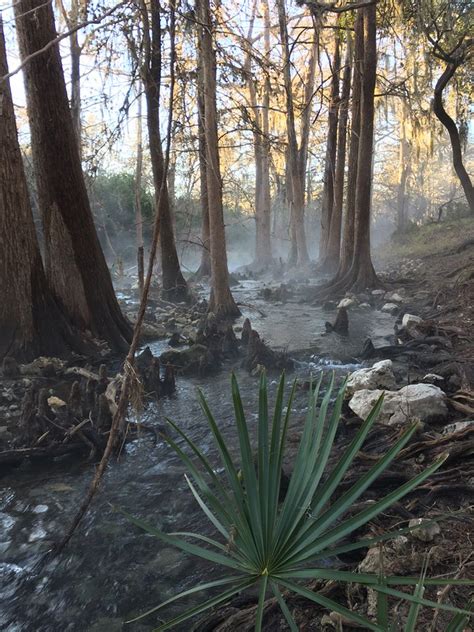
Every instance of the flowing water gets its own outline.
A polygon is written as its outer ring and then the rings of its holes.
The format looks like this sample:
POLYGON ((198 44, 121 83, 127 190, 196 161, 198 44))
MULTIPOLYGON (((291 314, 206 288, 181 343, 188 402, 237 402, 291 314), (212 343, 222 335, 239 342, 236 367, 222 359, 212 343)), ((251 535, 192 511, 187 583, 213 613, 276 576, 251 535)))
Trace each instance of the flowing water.
MULTIPOLYGON (((166 545, 132 525, 114 506, 137 516, 166 531, 210 531, 207 520, 200 511, 185 483, 183 466, 171 449, 162 442, 155 444, 147 433, 141 439, 127 445, 122 458, 110 466, 90 511, 59 559, 46 565, 38 575, 30 573, 37 561, 61 537, 77 509, 94 473, 93 465, 64 460, 43 466, 26 464, 0 479, 0 629, 10 632, 64 632, 68 631, 113 632, 124 629, 134 632, 152 630, 159 620, 157 615, 125 626, 123 622, 154 606, 179 591, 218 575, 210 566, 166 545)), ((357 367, 354 357, 367 336, 380 345, 393 331, 392 318, 379 312, 359 310, 350 313, 350 336, 344 339, 334 335, 321 337, 327 315, 319 308, 296 303, 270 304, 257 299, 260 283, 247 281, 233 290, 237 300, 248 305, 243 310, 264 339, 273 347, 284 348, 297 359, 294 375, 305 379, 321 370, 334 369, 342 375, 357 367)), ((196 388, 202 389, 231 450, 235 448, 234 420, 230 399, 229 372, 235 368, 249 421, 255 420, 257 379, 229 363, 216 375, 204 378, 178 378, 176 394, 148 407, 143 420, 147 425, 162 424, 165 416, 173 417, 219 468, 215 448, 196 399, 196 388)), ((293 404, 293 429, 297 429, 304 414, 306 395, 299 392, 293 404)), ((167 346, 162 341, 149 345, 156 354, 167 346)), ((166 616, 179 613, 182 604, 166 610, 166 616)), ((276 380, 275 376, 269 378, 271 393, 275 392, 276 380)))

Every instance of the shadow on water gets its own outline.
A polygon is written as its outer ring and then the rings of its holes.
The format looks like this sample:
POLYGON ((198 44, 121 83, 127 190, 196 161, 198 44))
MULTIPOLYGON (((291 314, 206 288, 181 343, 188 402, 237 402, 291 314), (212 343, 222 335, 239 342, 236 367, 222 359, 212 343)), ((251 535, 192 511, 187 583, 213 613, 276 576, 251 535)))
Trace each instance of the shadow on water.
MULTIPOLYGON (((207 520, 200 511, 185 483, 181 463, 161 440, 154 446, 148 435, 128 446, 121 460, 110 467, 89 513, 60 559, 44 567, 39 576, 27 577, 37 561, 61 536, 72 518, 91 480, 93 466, 61 460, 47 466, 24 465, 0 480, 0 628, 9 632, 63 632, 70 631, 111 632, 126 629, 131 632, 153 630, 158 620, 155 616, 125 627, 123 621, 154 606, 177 592, 209 578, 211 569, 209 565, 176 550, 143 533, 111 508, 115 505, 167 531, 186 530, 210 532, 207 520)), ((351 313, 351 335, 346 340, 333 335, 320 337, 327 315, 319 308, 295 303, 269 304, 257 299, 258 283, 246 282, 235 290, 237 300, 253 306, 244 308, 244 316, 250 316, 253 325, 271 346, 284 348, 297 357, 295 375, 308 380, 309 374, 334 368, 341 376, 356 366, 352 360, 365 337, 370 336, 376 343, 385 339, 393 330, 391 317, 372 311, 351 313)), ((218 467, 215 450, 196 399, 196 388, 202 388, 231 450, 235 447, 234 421, 230 397, 229 373, 234 368, 229 363, 220 373, 209 378, 179 378, 175 395, 150 406, 143 417, 147 425, 162 423, 166 415, 178 422, 218 467)), ((255 419, 257 379, 236 367, 244 403, 250 420, 255 419)), ((299 392, 294 403, 293 427, 298 428, 305 411, 306 394, 299 392)), ((153 352, 162 352, 164 343, 151 344, 153 352)), ((179 612, 181 605, 166 611, 166 617, 179 612)), ((269 380, 272 396, 275 392, 276 377, 269 380)))

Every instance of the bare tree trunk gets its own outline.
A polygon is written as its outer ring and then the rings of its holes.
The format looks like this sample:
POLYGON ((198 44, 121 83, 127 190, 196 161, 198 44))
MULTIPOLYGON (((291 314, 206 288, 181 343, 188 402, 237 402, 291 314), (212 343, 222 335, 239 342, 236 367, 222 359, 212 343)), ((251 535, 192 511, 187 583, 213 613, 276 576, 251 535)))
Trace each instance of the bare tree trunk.
POLYGON ((293 97, 290 66, 291 62, 287 26, 287 19, 284 0, 277 0, 280 34, 283 53, 283 69, 287 111, 286 113, 288 144, 288 162, 290 178, 291 193, 290 216, 291 249, 290 262, 302 265, 309 263, 309 258, 306 241, 304 217, 304 174, 302 182, 299 166, 298 144, 296 135, 293 97))
POLYGON ((458 130, 455 122, 449 115, 444 108, 443 101, 443 91, 455 73, 462 61, 448 64, 445 70, 438 80, 434 92, 433 110, 436 116, 447 130, 451 141, 453 166, 463 188, 470 211, 474 213, 474 189, 468 173, 463 163, 462 149, 458 130))
POLYGON ((405 107, 402 108, 402 119, 400 123, 399 163, 399 184, 397 194, 397 230, 402 233, 406 228, 407 221, 406 212, 406 190, 410 167, 409 162, 409 144, 406 135, 406 123, 405 119, 406 113, 405 107))
MULTIPOLYGON (((253 21, 256 10, 256 3, 254 3, 252 20, 247 39, 246 75, 253 115, 255 157, 256 169, 255 208, 256 234, 255 263, 262 266, 268 266, 272 259, 271 240, 271 205, 270 182, 270 151, 269 128, 270 82, 269 74, 266 69, 263 91, 263 99, 260 106, 257 97, 256 81, 252 73, 251 60, 251 41, 253 21)), ((267 60, 270 53, 270 22, 268 0, 264 0, 263 7, 265 25, 264 36, 265 56, 267 60)))
POLYGON ((335 37, 334 48, 334 53, 332 65, 332 75, 328 121, 327 141, 326 150, 321 217, 321 226, 319 250, 319 261, 324 268, 326 265, 326 259, 328 251, 329 234, 334 202, 334 184, 336 164, 337 138, 339 102, 340 48, 340 37, 338 32, 335 37))
MULTIPOLYGON (((69 40, 71 67, 70 75, 71 79, 71 94, 70 105, 74 131, 76 136, 80 157, 82 157, 82 134, 81 111, 81 76, 80 67, 83 48, 79 43, 78 34, 78 30, 70 33, 69 40)), ((80 23, 86 20, 89 0, 72 0, 69 13, 66 9, 62 0, 58 1, 59 6, 67 27, 71 32, 80 23)))
POLYGON ((352 288, 359 290, 377 286, 378 282, 371 259, 370 242, 371 194, 373 173, 372 168, 374 120, 374 97, 377 63, 376 38, 376 5, 370 5, 363 9, 364 39, 364 59, 361 90, 361 124, 359 146, 356 194, 356 211, 354 253, 351 271, 352 288))
MULTIPOLYGON (((181 301, 190 298, 187 284, 182 274, 177 253, 169 198, 168 183, 164 181, 164 158, 161 140, 160 121, 160 93, 161 71, 161 29, 160 18, 161 10, 159 1, 150 4, 150 14, 151 36, 149 53, 145 62, 145 67, 143 80, 147 107, 147 121, 150 153, 155 193, 155 204, 160 203, 159 214, 163 292, 168 299, 181 301)), ((144 6, 143 11, 147 10, 144 6)))
MULTIPOLYGON (((31 210, 25 174, 18 140, 9 81, 0 81, 0 88, 0 263, 0 359, 6 356, 14 356, 21 360, 28 360, 39 355, 64 356, 71 349, 84 352, 85 346, 71 328, 49 290, 42 262, 31 210)), ((0 77, 8 73, 2 18, 0 14, 0 77)))
POLYGON ((142 86, 140 81, 138 88, 137 132, 136 149, 135 191, 135 216, 136 234, 137 256, 137 271, 140 297, 142 296, 144 284, 144 251, 142 207, 141 203, 142 185, 143 146, 142 139, 142 86))
MULTIPOLYGON (((57 43, 42 54, 31 59, 24 68, 24 75, 31 134, 32 153, 38 187, 38 197, 44 225, 47 276, 55 294, 65 307, 71 321, 89 330, 96 336, 107 341, 116 350, 126 350, 132 329, 121 313, 113 288, 108 268, 97 237, 83 176, 76 139, 73 128, 59 50, 57 43)), ((15 5, 17 31, 21 56, 24 60, 57 37, 52 6, 40 0, 19 0, 15 5)))
POLYGON ((334 201, 331 216, 325 265, 325 269, 331 272, 335 272, 338 268, 340 259, 342 216, 344 192, 344 183, 346 156, 346 143, 349 101, 351 84, 352 56, 350 32, 347 36, 347 45, 339 114, 337 138, 337 146, 336 163, 334 179, 334 201))
POLYGON ((202 59, 204 82, 206 160, 207 187, 209 206, 210 241, 212 280, 212 286, 209 307, 219 318, 234 317, 241 315, 230 290, 223 209, 222 186, 219 158, 216 100, 216 64, 215 51, 213 45, 213 29, 209 0, 197 0, 197 13, 199 21, 203 25, 202 38, 202 59))
POLYGON ((343 232, 340 256, 340 262, 336 279, 344 277, 349 271, 352 263, 354 246, 355 207, 360 129, 361 125, 360 110, 362 69, 364 52, 363 21, 362 13, 358 11, 355 23, 354 66, 352 93, 350 146, 348 160, 348 170, 346 204, 346 210, 343 223, 343 232))
POLYGON ((202 223, 201 226, 201 239, 202 243, 201 258, 201 262, 196 275, 199 278, 211 276, 210 236, 209 215, 209 202, 207 188, 207 171, 206 152, 205 129, 205 98, 202 56, 202 33, 203 27, 198 25, 198 53, 197 76, 198 125, 199 160, 200 178, 200 196, 202 223))

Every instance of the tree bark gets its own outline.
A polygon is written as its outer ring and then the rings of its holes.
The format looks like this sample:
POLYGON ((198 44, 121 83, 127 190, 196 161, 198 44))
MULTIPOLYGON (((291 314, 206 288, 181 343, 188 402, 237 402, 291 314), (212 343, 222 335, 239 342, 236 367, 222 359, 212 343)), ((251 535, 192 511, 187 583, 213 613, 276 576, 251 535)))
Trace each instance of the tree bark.
MULTIPOLYGON (((0 82, 0 296, 0 359, 6 356, 13 356, 20 360, 29 360, 39 355, 65 356, 71 348, 84 353, 85 347, 71 328, 51 293, 47 283, 35 230, 16 127, 9 80, 0 82)), ((2 18, 0 14, 0 77, 8 73, 2 18)))
MULTIPOLYGON (((127 350, 132 328, 122 314, 115 295, 107 265, 97 237, 80 163, 78 148, 71 117, 59 50, 59 45, 55 44, 44 53, 29 60, 24 69, 24 74, 34 167, 37 182, 39 206, 43 217, 47 278, 55 294, 64 306, 71 321, 84 329, 88 329, 97 337, 107 341, 114 350, 127 350)), ((23 61, 57 37, 52 5, 41 0, 19 0, 15 5, 16 24, 21 56, 23 61)))
POLYGON ((355 206, 360 131, 361 123, 360 112, 362 71, 364 52, 363 17, 359 10, 355 22, 354 65, 352 92, 350 145, 348 160, 348 171, 347 184, 346 207, 343 224, 343 232, 339 266, 336 276, 336 280, 345 276, 349 271, 352 263, 354 248, 355 206))
POLYGON ((461 60, 453 63, 449 63, 437 82, 434 92, 433 110, 439 120, 447 130, 451 141, 453 166, 463 188, 470 211, 474 213, 474 189, 471 180, 463 162, 461 143, 458 130, 455 122, 449 115, 444 108, 443 101, 443 91, 455 73, 461 63, 461 60))
POLYGON ((147 107, 147 121, 150 153, 155 193, 155 205, 159 202, 160 240, 162 271, 162 290, 168 299, 181 301, 190 298, 187 284, 182 274, 177 253, 171 213, 168 184, 164 179, 164 158, 161 140, 160 121, 160 93, 161 71, 161 45, 160 2, 151 2, 150 7, 150 19, 151 33, 149 59, 145 61, 145 67, 143 80, 147 107))
POLYGON ((209 303, 209 310, 214 312, 218 318, 232 318, 240 315, 240 311, 237 306, 230 290, 223 209, 222 184, 219 157, 216 100, 216 59, 213 44, 213 28, 209 0, 199 0, 197 4, 198 8, 198 18, 203 26, 202 49, 202 58, 204 82, 206 161, 207 167, 206 171, 209 208, 212 284, 211 295, 209 303))
POLYGON ((340 259, 342 216, 344 193, 344 184, 346 157, 346 148, 348 113, 351 82, 352 60, 352 55, 350 34, 348 32, 347 39, 347 47, 339 112, 337 139, 336 164, 334 178, 334 198, 330 224, 325 265, 325 269, 332 273, 338 269, 340 259))
POLYGON ((399 184, 397 192, 397 229, 401 234, 406 228, 407 223, 406 210, 406 192, 410 166, 409 163, 409 144, 406 135, 406 122, 405 118, 406 114, 406 108, 402 106, 402 119, 400 123, 399 163, 399 184))
POLYGON ((370 245, 371 193, 373 176, 372 165, 374 126, 374 97, 376 78, 377 59, 376 40, 376 6, 372 5, 363 9, 364 41, 364 59, 361 90, 361 122, 359 146, 357 175, 356 200, 354 254, 351 270, 351 282, 354 289, 366 289, 379 285, 372 263, 370 245))
MULTIPOLYGON (((269 133, 270 77, 267 69, 265 73, 262 102, 260 106, 257 97, 256 83, 252 73, 250 43, 252 31, 250 28, 247 43, 248 48, 246 62, 246 73, 253 115, 255 159, 256 170, 255 207, 256 233, 255 263, 260 266, 268 266, 272 260, 271 231, 271 204, 270 181, 270 144, 269 133)), ((264 25, 264 43, 265 57, 267 60, 270 53, 270 20, 268 0, 263 3, 264 25)), ((254 15, 256 10, 256 3, 254 3, 254 15)))
POLYGON ((334 203, 334 186, 336 162, 338 122, 339 103, 340 63, 340 38, 337 31, 334 44, 334 53, 332 65, 332 75, 328 121, 327 141, 325 162, 324 179, 321 214, 321 226, 319 250, 319 262, 324 268, 326 265, 326 258, 328 254, 329 235, 334 203))
POLYGON ((137 256, 137 272, 140 297, 143 295, 144 279, 144 251, 142 207, 141 203, 142 185, 143 146, 142 139, 142 86, 140 81, 138 88, 137 132, 136 147, 135 189, 135 216, 136 234, 137 256))
POLYGON ((280 35, 283 54, 283 72, 286 100, 286 114, 288 145, 288 170, 290 177, 291 196, 290 201, 290 230, 291 242, 290 265, 306 265, 309 261, 305 231, 304 204, 304 186, 305 182, 304 175, 302 181, 299 166, 298 145, 297 141, 290 66, 291 62, 287 26, 287 19, 284 0, 277 0, 280 35))
POLYGON ((196 274, 197 278, 207 277, 211 277, 210 235, 209 216, 209 202, 207 188, 207 174, 206 151, 205 128, 205 93, 202 54, 203 25, 197 24, 197 47, 198 51, 197 68, 197 94, 198 116, 198 147, 200 178, 200 193, 201 215, 202 219, 201 224, 201 239, 202 245, 200 266, 196 274))

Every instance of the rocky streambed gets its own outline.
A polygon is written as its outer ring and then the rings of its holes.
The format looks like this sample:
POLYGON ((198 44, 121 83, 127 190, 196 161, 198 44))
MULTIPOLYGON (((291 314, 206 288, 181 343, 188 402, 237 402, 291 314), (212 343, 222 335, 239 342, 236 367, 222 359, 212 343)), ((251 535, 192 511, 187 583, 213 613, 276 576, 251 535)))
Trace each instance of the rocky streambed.
MULTIPOLYGON (((49 632, 68 630, 152 630, 157 624, 153 619, 125 626, 123 622, 210 575, 210 568, 140 532, 112 509, 115 505, 166 530, 207 530, 207 525, 184 482, 182 465, 163 441, 152 442, 146 433, 125 446, 121 458, 109 468, 99 494, 86 519, 61 557, 35 572, 35 565, 63 532, 81 500, 93 473, 93 465, 65 457, 44 465, 26 462, 0 479, 0 626, 5 630, 49 632)), ((452 455, 433 482, 373 525, 373 530, 422 518, 436 512, 462 510, 470 504, 469 486, 474 480, 472 461, 474 429, 468 417, 469 401, 462 398, 464 383, 458 373, 439 370, 436 362, 453 340, 453 333, 446 332, 445 341, 424 340, 433 336, 403 290, 398 291, 399 300, 383 293, 345 297, 349 321, 349 335, 327 334, 324 323, 335 319, 339 301, 311 304, 307 285, 290 282, 282 284, 244 279, 233 290, 244 314, 232 329, 239 340, 247 317, 270 349, 283 353, 292 360, 294 373, 304 386, 312 372, 335 370, 340 379, 351 372, 348 397, 333 464, 378 390, 389 390, 380 423, 348 477, 358 475, 392 442, 406 423, 416 417, 421 425, 414 444, 409 446, 381 483, 385 490, 400 483, 443 451, 450 450, 452 455), (382 361, 384 347, 391 349, 389 361, 382 361), (412 313, 415 318, 403 325, 402 316, 412 313), (420 342, 400 352, 411 340, 420 342), (391 301, 398 309, 385 307, 391 301)), ((236 447, 228 377, 231 370, 236 370, 249 419, 255 418, 258 365, 244 368, 241 357, 222 357, 218 371, 178 375, 175 393, 148 404, 140 419, 147 427, 162 426, 165 415, 175 419, 214 462, 216 455, 195 396, 196 388, 202 388, 231 449, 236 447)), ((195 344, 202 322, 202 309, 188 313, 184 307, 152 309, 147 343, 155 356, 185 351, 195 344)), ((441 524, 438 532, 398 544, 399 550, 387 548, 388 563, 402 565, 409 574, 419 571, 425 548, 438 547, 432 571, 456 572, 452 546, 445 546, 446 536, 458 544, 459 563, 466 549, 455 535, 468 532, 463 520, 441 524)), ((253 599, 247 605, 233 604, 217 618, 213 629, 251 629, 253 599), (236 616, 241 617, 234 628, 224 626, 236 616)), ((296 446, 306 405, 306 394, 303 387, 295 398, 289 444, 296 446)), ((322 620, 326 614, 294 602, 301 624, 333 625, 322 620)), ((367 560, 345 560, 346 564, 376 571, 377 557, 369 550, 367 560)), ((269 603, 266 624, 268 630, 285 629, 269 603)), ((350 598, 367 608, 367 596, 354 594, 350 598)), ((368 491, 367 503, 381 491, 375 486, 368 491)), ((273 396, 277 376, 270 375, 270 389, 273 396)), ((123 294, 132 313, 135 300, 123 294)), ((15 413, 7 401, 1 413, 15 413)), ((461 592, 453 590, 452 599, 464 598, 461 592)), ((291 470, 291 451, 285 467, 291 470)))

